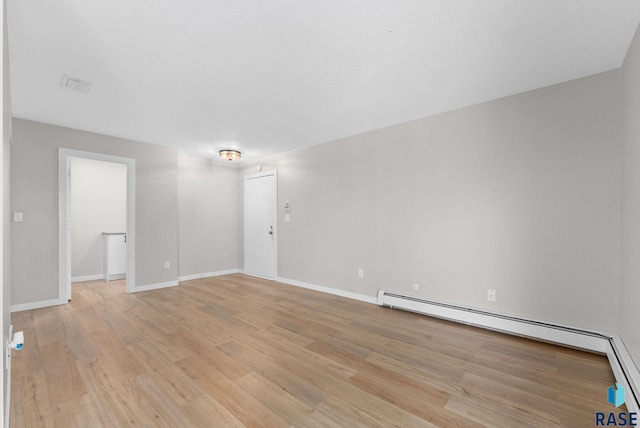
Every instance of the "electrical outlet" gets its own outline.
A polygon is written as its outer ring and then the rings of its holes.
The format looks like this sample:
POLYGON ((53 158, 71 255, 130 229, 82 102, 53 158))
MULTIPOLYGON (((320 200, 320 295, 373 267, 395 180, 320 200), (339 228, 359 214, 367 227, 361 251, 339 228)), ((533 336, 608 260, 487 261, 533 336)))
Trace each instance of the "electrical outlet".
POLYGON ((164 269, 170 269, 170 263, 169 261, 165 261, 164 264, 164 269))
POLYGON ((359 270, 358 268, 358 276, 359 278, 363 278, 364 276, 364 269, 360 268, 359 270))
POLYGON ((496 300, 496 290, 490 289, 488 289, 487 292, 487 300, 491 302, 495 302, 496 300))

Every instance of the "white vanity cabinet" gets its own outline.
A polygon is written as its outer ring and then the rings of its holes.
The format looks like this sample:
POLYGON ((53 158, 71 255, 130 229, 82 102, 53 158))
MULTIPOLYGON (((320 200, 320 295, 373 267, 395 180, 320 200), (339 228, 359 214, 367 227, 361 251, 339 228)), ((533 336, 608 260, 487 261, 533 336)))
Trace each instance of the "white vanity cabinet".
POLYGON ((107 281, 126 278, 126 240, 127 238, 126 233, 103 233, 103 260, 104 280, 107 281))

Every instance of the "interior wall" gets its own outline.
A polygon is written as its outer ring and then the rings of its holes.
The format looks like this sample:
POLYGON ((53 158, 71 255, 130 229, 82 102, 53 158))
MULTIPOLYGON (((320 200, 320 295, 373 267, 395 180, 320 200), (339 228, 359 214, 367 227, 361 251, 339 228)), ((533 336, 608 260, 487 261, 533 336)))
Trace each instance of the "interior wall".
POLYGON ((640 367, 640 330, 638 326, 638 304, 640 300, 640 123, 638 119, 640 115, 640 34, 636 33, 622 68, 623 118, 622 185, 621 267, 620 304, 618 313, 620 318, 620 335, 635 361, 640 367))
POLYGON ((103 245, 102 232, 118 233, 127 231, 126 204, 127 166, 123 164, 79 158, 71 158, 71 216, 72 232, 72 281, 77 278, 102 276, 104 271, 103 264, 103 245))
MULTIPOLYGON (((0 7, 3 28, 2 57, 3 61, 2 70, 2 79, 3 83, 2 98, 2 214, 2 320, 1 328, 3 343, 7 343, 11 321, 10 311, 11 297, 11 246, 10 221, 11 217, 10 200, 10 158, 11 130, 11 109, 10 86, 8 41, 6 7, 6 3, 2 0, 0 7)), ((5 396, 8 380, 5 370, 1 370, 0 378, 3 385, 0 395, 0 400, 3 411, 0 415, 0 420, 8 420, 9 407, 5 396)), ((3 363, 3 367, 7 367, 6 355, 3 351, 3 355, 0 359, 3 363)))
POLYGON ((178 154, 178 200, 179 222, 179 276, 183 277, 238 269, 237 259, 238 211, 236 201, 240 188, 237 181, 237 169, 214 163, 204 158, 178 154))
MULTIPOLYGON (((263 170, 279 170, 278 276, 375 297, 379 289, 565 325, 616 332, 618 306, 620 215, 620 71, 612 71, 344 139, 262 159, 263 170), (291 222, 284 223, 283 201, 291 201, 291 222), (487 289, 497 289, 497 302, 487 302, 487 289), (364 278, 357 277, 359 267, 364 269, 364 278)), ((240 176, 255 172, 255 164, 241 169, 240 176)), ((242 237, 239 233, 239 266, 243 264, 242 237)))
POLYGON ((24 223, 12 223, 12 301, 13 305, 57 299, 58 293, 58 153, 60 147, 136 159, 136 286, 176 283, 177 279, 178 244, 177 239, 177 149, 143 143, 25 120, 13 118, 13 142, 11 157, 11 203, 13 210, 24 212, 24 223), (164 261, 170 261, 170 269, 164 269, 164 261))

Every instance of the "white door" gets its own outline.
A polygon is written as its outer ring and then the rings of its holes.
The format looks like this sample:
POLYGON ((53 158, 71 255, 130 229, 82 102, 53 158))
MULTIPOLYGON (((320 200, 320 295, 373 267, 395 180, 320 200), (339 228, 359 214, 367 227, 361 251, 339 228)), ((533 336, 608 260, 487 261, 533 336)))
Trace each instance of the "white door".
POLYGON ((246 274, 271 279, 276 277, 277 253, 277 170, 246 176, 244 182, 244 265, 246 274))

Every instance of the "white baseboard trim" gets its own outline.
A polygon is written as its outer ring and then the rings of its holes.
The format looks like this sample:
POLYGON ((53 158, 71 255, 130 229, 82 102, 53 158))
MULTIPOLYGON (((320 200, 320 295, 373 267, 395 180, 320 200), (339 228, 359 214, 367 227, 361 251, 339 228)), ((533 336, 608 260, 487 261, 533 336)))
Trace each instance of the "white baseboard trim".
POLYGON ((10 311, 11 313, 23 311, 48 307, 55 306, 62 304, 57 298, 48 300, 32 302, 20 304, 10 305, 10 311))
POLYGON ((239 269, 232 269, 228 270, 218 271, 213 272, 209 272, 196 274, 181 276, 177 277, 179 282, 210 277, 213 277, 239 273, 239 269))
POLYGON ((97 274, 93 275, 89 275, 76 277, 72 277, 71 280, 72 283, 90 281, 97 280, 101 280, 105 277, 104 276, 103 274, 97 274))
POLYGON ((621 338, 614 334, 609 340, 609 348, 606 353, 617 383, 619 383, 625 387, 625 403, 629 412, 640 413, 640 372, 638 368, 621 338))
POLYGON ((115 281, 123 279, 127 278, 126 277, 126 273, 120 273, 118 274, 108 274, 106 278, 103 279, 107 281, 107 282, 111 281, 115 281))
POLYGON ((277 277, 273 280, 287 284, 309 289, 339 296, 370 303, 376 304, 377 302, 375 297, 368 296, 352 292, 319 285, 281 277, 277 277))
POLYGON ((140 286, 136 286, 132 292, 133 293, 148 291, 165 288, 171 287, 180 285, 178 281, 170 281, 168 282, 160 283, 144 285, 140 286))
MULTIPOLYGON (((402 309, 435 317, 507 333, 541 340, 590 351, 606 354, 617 382, 625 387, 625 401, 628 411, 639 413, 640 403, 640 373, 632 358, 621 339, 615 335, 504 315, 477 309, 453 305, 441 302, 430 301, 397 294, 383 290, 379 290, 377 302, 379 305, 402 309)), ((607 405, 606 400, 602 405, 607 405)))

